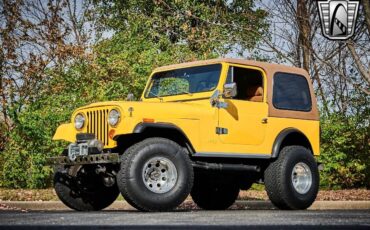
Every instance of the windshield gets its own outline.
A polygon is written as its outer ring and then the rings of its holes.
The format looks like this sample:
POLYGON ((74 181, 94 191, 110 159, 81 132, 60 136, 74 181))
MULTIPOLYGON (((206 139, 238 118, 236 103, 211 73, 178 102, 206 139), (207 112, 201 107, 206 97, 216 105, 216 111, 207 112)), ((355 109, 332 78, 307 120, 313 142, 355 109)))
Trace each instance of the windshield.
POLYGON ((217 64, 213 65, 201 66, 179 69, 162 72, 157 73, 153 75, 150 85, 146 93, 145 97, 148 98, 158 97, 179 95, 184 94, 191 94, 195 93, 211 91, 215 89, 218 83, 221 71, 221 64, 217 64))

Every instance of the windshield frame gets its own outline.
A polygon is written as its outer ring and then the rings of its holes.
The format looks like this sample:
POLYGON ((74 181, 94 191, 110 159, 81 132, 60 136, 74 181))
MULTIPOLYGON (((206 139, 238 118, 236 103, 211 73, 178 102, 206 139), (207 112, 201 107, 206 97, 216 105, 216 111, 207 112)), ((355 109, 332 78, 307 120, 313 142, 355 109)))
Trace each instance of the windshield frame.
POLYGON ((148 80, 147 85, 144 91, 143 92, 143 98, 149 100, 159 98, 169 98, 181 96, 192 96, 195 94, 202 94, 212 92, 218 88, 220 83, 222 79, 221 80, 223 73, 224 66, 223 68, 223 63, 211 63, 213 64, 208 64, 189 66, 178 68, 165 70, 163 71, 153 72, 148 80), (148 96, 150 90, 151 90, 154 80, 154 78, 157 74, 167 72, 192 68, 199 67, 204 67, 207 66, 219 66, 219 74, 218 79, 215 85, 215 86, 208 90, 201 91, 195 92, 188 92, 190 93, 185 92, 177 94, 164 95, 154 96, 148 96))

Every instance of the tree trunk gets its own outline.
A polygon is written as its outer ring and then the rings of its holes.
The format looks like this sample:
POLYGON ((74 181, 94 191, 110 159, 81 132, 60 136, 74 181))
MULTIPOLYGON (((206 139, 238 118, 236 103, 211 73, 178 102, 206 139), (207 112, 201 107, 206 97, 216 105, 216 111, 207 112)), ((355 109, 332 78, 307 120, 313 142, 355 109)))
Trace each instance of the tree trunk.
POLYGON ((311 45, 309 40, 311 36, 311 29, 309 19, 309 13, 305 1, 297 1, 297 15, 299 31, 299 37, 298 39, 299 45, 302 49, 303 68, 307 71, 309 71, 310 67, 310 49, 311 45))
POLYGON ((362 0, 361 3, 362 3, 364 8, 365 18, 367 26, 368 33, 370 34, 370 0, 362 0))
POLYGON ((10 126, 8 121, 7 110, 7 104, 5 92, 5 84, 3 80, 4 74, 4 64, 5 60, 3 50, 1 50, 0 53, 0 97, 1 103, 0 108, 1 106, 1 111, 0 122, 3 122, 5 125, 8 130, 10 126), (2 120, 4 121, 1 121, 2 120))

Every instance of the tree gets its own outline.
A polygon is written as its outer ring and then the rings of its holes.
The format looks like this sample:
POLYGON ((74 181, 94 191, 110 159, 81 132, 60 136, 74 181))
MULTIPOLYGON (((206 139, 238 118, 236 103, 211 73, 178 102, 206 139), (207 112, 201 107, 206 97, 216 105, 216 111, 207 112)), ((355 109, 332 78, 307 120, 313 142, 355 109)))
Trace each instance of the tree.
POLYGON ((369 21, 369 6, 368 1, 362 1, 359 11, 355 34, 352 38, 346 41, 331 41, 322 36, 316 1, 297 1, 279 0, 274 2, 262 1, 262 6, 271 14, 269 19, 270 25, 269 31, 271 35, 270 39, 263 39, 257 49, 257 53, 267 59, 300 67, 305 69, 310 73, 318 96, 321 113, 322 129, 321 150, 322 154, 320 159, 326 166, 323 176, 325 185, 333 187, 369 186, 370 169, 366 166, 370 164, 368 155, 370 147, 369 143, 370 137, 369 119, 370 115, 370 92, 369 69, 365 66, 370 66, 370 37, 369 24, 365 24, 369 21))
MULTIPOLYGON (((79 20, 76 13, 77 7, 76 1, 69 0, 43 1, 4 0, 0 2, 0 44, 2 48, 0 51, 0 102, 1 122, 7 134, 18 124, 18 113, 31 102, 36 101, 39 94, 44 88, 51 76, 49 69, 60 70, 66 67, 77 58, 81 58, 85 55, 86 43, 86 38, 83 33, 83 20, 79 20), (80 24, 76 24, 78 19, 80 24)), ((4 142, 8 139, 2 132, 0 144, 0 149, 4 148, 4 142)))
MULTIPOLYGON (((44 166, 47 153, 57 146, 50 143, 52 131, 57 124, 49 125, 52 119, 58 118, 54 122, 60 121, 60 117, 66 118, 62 111, 54 111, 59 117, 47 110, 41 108, 48 108, 46 102, 53 100, 57 86, 49 83, 58 81, 56 79, 77 60, 88 59, 86 30, 84 26, 85 20, 77 11, 86 6, 77 4, 74 0, 54 0, 44 1, 32 0, 28 1, 18 0, 2 0, 0 4, 0 43, 1 47, 0 54, 0 132, 0 152, 1 178, 0 185, 22 187, 40 187, 45 186, 47 180, 50 176, 50 168, 44 166), (45 93, 53 91, 48 99, 44 101, 45 93)), ((58 108, 65 106, 53 104, 58 108)))
POLYGON ((115 31, 133 33, 140 35, 145 35, 146 39, 159 44, 161 50, 166 50, 169 44, 186 44, 190 50, 196 53, 205 55, 214 54, 223 55, 235 49, 242 52, 246 49, 250 49, 255 46, 267 25, 264 20, 266 12, 254 6, 254 1, 236 0, 231 1, 221 0, 186 0, 169 1, 161 0, 152 0, 148 1, 134 0, 128 0, 120 1, 116 0, 106 1, 100 1, 96 0, 96 9, 98 12, 98 23, 103 31, 107 27, 115 31), (259 31, 259 34, 248 32, 250 31, 259 31))
POLYGON ((144 87, 147 77, 152 69, 161 65, 221 56, 236 50, 242 52, 246 49, 252 49, 261 37, 248 31, 253 30, 263 32, 267 25, 264 20, 266 12, 255 7, 252 1, 164 1, 160 0, 144 1, 133 0, 121 1, 101 1, 95 0, 95 5, 88 13, 93 20, 99 34, 109 33, 113 34, 111 39, 103 39, 96 47, 96 63, 104 77, 114 85, 113 89, 120 90, 126 93, 131 90, 138 97, 144 87))
POLYGON ((364 13, 365 9, 361 4, 359 16, 355 30, 355 36, 350 40, 342 42, 335 41, 331 41, 322 36, 316 1, 294 1, 278 0, 280 1, 269 2, 263 1, 262 4, 266 9, 269 9, 271 26, 269 32, 271 35, 271 40, 263 40, 259 47, 260 54, 265 55, 270 58, 306 69, 312 77, 315 84, 319 97, 320 103, 325 114, 332 112, 350 113, 354 113, 355 111, 351 103, 356 103, 351 99, 354 91, 365 98, 368 98, 370 83, 368 80, 368 73, 365 66, 370 66, 370 51, 368 47, 370 33, 366 28, 365 18, 364 13))

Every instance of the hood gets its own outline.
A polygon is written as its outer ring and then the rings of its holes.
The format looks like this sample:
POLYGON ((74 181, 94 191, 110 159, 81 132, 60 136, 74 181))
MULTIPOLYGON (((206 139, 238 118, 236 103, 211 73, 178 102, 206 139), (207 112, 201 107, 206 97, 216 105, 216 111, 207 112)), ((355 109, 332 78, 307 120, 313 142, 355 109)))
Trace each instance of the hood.
POLYGON ((151 118, 155 118, 170 117, 174 119, 195 119, 197 120, 204 116, 208 116, 213 114, 215 112, 215 108, 212 108, 210 104, 208 99, 203 100, 175 102, 159 102, 125 101, 110 101, 94 103, 88 105, 83 107, 78 108, 74 113, 74 115, 79 112, 87 110, 107 107, 107 109, 118 108, 121 112, 123 117, 131 116, 134 117, 151 118))

